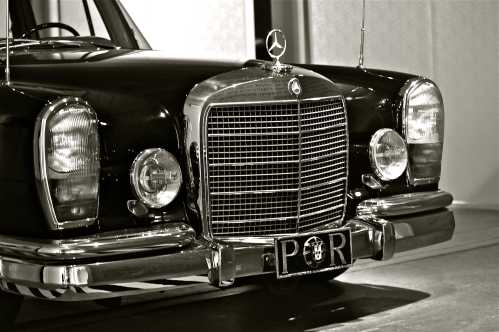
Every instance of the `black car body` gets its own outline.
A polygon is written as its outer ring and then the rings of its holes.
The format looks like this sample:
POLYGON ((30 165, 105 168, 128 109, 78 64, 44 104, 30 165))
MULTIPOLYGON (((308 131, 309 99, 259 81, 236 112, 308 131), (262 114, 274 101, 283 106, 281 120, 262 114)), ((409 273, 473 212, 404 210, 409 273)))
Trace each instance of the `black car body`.
MULTIPOLYGON (((438 189, 443 138, 443 103, 438 89, 432 81, 414 75, 362 68, 309 65, 286 65, 258 60, 236 63, 168 59, 161 53, 149 49, 119 2, 95 0, 110 34, 110 42, 97 37, 52 37, 30 40, 11 40, 9 58, 6 43, 0 46, 3 72, 9 62, 10 77, 4 76, 0 91, 0 207, 3 214, 0 226, 0 288, 5 292, 59 301, 91 300, 164 290, 173 284, 206 281, 222 288, 231 285, 235 278, 264 274, 285 278, 320 273, 335 276, 360 258, 389 259, 397 252, 434 244, 451 238, 454 227, 453 213, 446 208, 452 203, 452 195, 438 189), (116 24, 107 23, 105 15, 115 19, 116 24), (428 97, 416 100, 415 94, 428 97)), ((16 37, 39 23, 29 19, 30 1, 11 1, 12 33, 16 37)))

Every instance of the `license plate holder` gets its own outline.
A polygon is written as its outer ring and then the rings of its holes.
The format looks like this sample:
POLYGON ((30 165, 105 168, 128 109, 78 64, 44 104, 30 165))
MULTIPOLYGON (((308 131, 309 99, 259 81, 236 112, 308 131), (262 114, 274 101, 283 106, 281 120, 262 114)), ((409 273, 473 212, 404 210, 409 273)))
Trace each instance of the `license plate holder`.
POLYGON ((336 229, 310 233, 277 237, 274 239, 275 251, 275 258, 276 274, 278 279, 287 278, 302 275, 312 274, 344 268, 351 266, 353 262, 352 253, 352 242, 351 229, 347 227, 336 229))

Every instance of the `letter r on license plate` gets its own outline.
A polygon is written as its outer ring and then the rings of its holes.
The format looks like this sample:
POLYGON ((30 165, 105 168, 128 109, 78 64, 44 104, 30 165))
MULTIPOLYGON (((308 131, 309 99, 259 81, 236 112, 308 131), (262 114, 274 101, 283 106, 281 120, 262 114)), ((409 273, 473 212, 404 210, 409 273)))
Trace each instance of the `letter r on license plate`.
POLYGON ((312 233, 287 236, 279 237, 275 239, 275 248, 276 268, 277 278, 285 278, 293 276, 316 273, 348 267, 352 265, 352 249, 351 228, 340 228, 337 229, 312 233))

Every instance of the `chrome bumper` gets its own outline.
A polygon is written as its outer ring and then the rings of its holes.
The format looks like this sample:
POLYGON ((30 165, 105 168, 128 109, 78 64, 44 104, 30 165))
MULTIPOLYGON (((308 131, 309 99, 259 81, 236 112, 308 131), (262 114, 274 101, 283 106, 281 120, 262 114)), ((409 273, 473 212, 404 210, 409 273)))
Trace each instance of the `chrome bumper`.
MULTIPOLYGON (((68 301, 89 300, 159 291, 178 285, 189 285, 193 283, 208 282, 220 287, 230 285, 235 278, 270 273, 275 273, 274 243, 272 238, 227 239, 219 240, 195 239, 193 228, 181 223, 173 223, 140 230, 102 234, 91 237, 49 241, 33 240, 2 236, 0 240, 0 288, 6 291, 52 300, 68 301)), ((367 258, 382 260, 390 259, 394 253, 426 246, 448 240, 452 237, 454 226, 453 213, 444 208, 452 202, 452 196, 448 193, 440 191, 400 195, 379 199, 369 199, 359 205, 356 216, 345 224, 352 229, 352 253, 354 259, 367 258)))

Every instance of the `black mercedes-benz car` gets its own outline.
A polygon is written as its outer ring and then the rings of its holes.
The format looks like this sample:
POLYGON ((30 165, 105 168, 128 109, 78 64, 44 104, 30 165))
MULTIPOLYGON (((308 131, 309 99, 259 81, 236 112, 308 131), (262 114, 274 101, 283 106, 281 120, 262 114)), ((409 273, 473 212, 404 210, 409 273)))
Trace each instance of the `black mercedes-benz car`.
POLYGON ((386 260, 401 251, 427 246, 450 239, 454 229, 451 194, 439 189, 444 129, 444 107, 439 88, 430 80, 416 75, 357 67, 283 64, 280 60, 287 44, 283 33, 276 29, 267 34, 266 47, 273 61, 254 60, 238 63, 170 59, 160 52, 153 52, 119 0, 76 0, 83 23, 52 21, 42 1, 12 0, 1 20, 10 36, 0 42, 1 79, 0 96, 0 299, 13 314, 24 296, 57 301, 79 301, 103 299, 166 290, 175 285, 205 282, 226 288, 239 278, 264 274, 275 279, 321 277, 326 280, 341 274, 358 259, 386 260))

